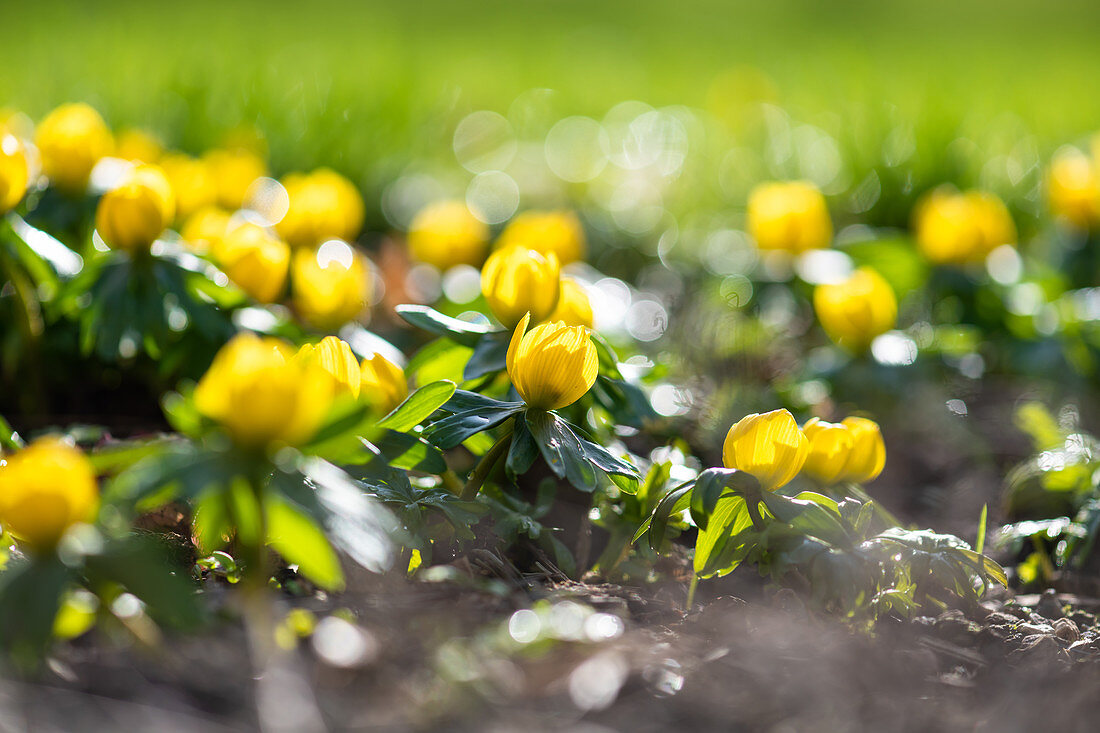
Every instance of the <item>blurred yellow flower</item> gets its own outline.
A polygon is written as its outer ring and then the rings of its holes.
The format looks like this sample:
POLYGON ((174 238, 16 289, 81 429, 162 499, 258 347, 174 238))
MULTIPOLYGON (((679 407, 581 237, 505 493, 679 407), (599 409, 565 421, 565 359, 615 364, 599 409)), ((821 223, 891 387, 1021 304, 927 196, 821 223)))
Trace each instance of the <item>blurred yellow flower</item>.
POLYGON ((96 213, 96 229, 105 242, 112 247, 133 252, 148 248, 172 221, 174 214, 174 197, 169 181, 158 166, 141 163, 129 171, 121 184, 103 195, 98 202, 96 213))
POLYGON ((186 218, 180 232, 181 237, 189 247, 200 254, 204 254, 216 250, 230 227, 232 215, 214 205, 210 205, 196 211, 186 218))
POLYGON ((330 241, 317 250, 301 249, 294 252, 291 275, 293 302, 298 313, 305 321, 316 328, 329 330, 337 328, 359 316, 367 306, 371 288, 369 269, 365 258, 344 242, 330 241))
POLYGON ((510 342, 506 358, 507 371, 514 387, 529 407, 542 410, 554 410, 570 405, 582 397, 594 385, 598 370, 598 355, 586 329, 581 326, 568 326, 560 322, 539 325, 526 332, 531 316, 526 314, 516 327, 510 342))
POLYGON ((4 214, 18 205, 27 191, 30 173, 26 149, 22 142, 12 135, 5 134, 0 129, 0 214, 4 214))
POLYGON ((229 210, 236 210, 242 207, 249 188, 257 179, 266 176, 268 172, 266 163, 260 156, 249 150, 241 148, 232 149, 214 149, 205 153, 202 159, 206 166, 216 191, 216 202, 222 207, 229 210))
POLYGON ((864 483, 872 480, 880 474, 885 466, 886 454, 884 443, 879 425, 873 420, 860 417, 847 417, 840 423, 846 427, 852 438, 852 448, 843 472, 837 479, 857 483, 864 483))
POLYGON ((85 455, 78 449, 50 436, 35 441, 30 446, 7 457, 5 465, 0 461, 0 524, 34 552, 51 551, 72 524, 92 521, 98 502, 98 494, 94 469, 85 455))
POLYGON ((593 328, 594 318, 593 311, 589 297, 584 287, 576 281, 570 278, 562 278, 560 282, 560 292, 557 306, 547 321, 561 321, 570 326, 583 326, 589 328, 593 328))
POLYGON ((408 395, 408 385, 403 369, 377 353, 361 362, 362 396, 379 414, 386 415, 403 402, 408 395))
POLYGON ((561 290, 559 261, 553 253, 544 255, 534 250, 518 245, 494 251, 483 266, 481 273, 481 290, 492 312, 503 325, 509 328, 513 327, 529 312, 533 322, 538 323, 547 319, 557 306, 561 290))
POLYGON ((276 226, 280 234, 292 247, 314 247, 330 239, 353 241, 358 235, 362 227, 364 216, 364 205, 359 192, 351 181, 330 169, 320 169, 308 174, 299 173, 287 175, 282 182, 289 196, 289 208, 285 216, 276 226))
POLYGON ((128 128, 117 134, 115 141, 114 156, 121 159, 136 162, 155 164, 159 162, 164 153, 164 149, 160 140, 151 133, 145 130, 134 128, 128 128))
POLYGON ((1047 196, 1052 213, 1057 217, 1064 219, 1079 229, 1088 229, 1100 223, 1100 172, 1093 160, 1075 148, 1063 148, 1056 153, 1050 165, 1047 183, 1047 196))
POLYGON ((304 344, 295 357, 312 367, 317 367, 331 378, 331 390, 334 395, 351 395, 354 399, 359 399, 361 388, 361 372, 359 362, 346 342, 334 336, 327 336, 317 344, 304 344))
POLYGON ((177 208, 176 215, 177 221, 186 221, 197 211, 214 205, 217 198, 217 186, 207 165, 200 160, 181 153, 173 153, 163 157, 159 164, 167 176, 176 195, 177 208))
POLYGON ((218 242, 211 242, 213 257, 235 284, 259 302, 270 303, 278 299, 285 287, 290 263, 291 251, 288 245, 273 235, 265 228, 249 221, 231 227, 218 242))
POLYGON ((790 412, 783 408, 768 413, 748 415, 731 427, 725 439, 723 447, 723 462, 726 467, 743 471, 752 475, 758 480, 765 491, 773 491, 785 485, 799 473, 809 454, 809 442, 798 426, 790 412))
POLYGON ((928 193, 914 208, 914 220, 918 247, 927 259, 934 264, 965 264, 982 262, 991 251, 1002 245, 1016 244, 1016 227, 1003 201, 990 192, 974 190, 961 193, 941 188, 928 193))
POLYGON ((553 253, 557 256, 560 263, 564 265, 584 258, 586 247, 585 233, 578 217, 573 211, 527 211, 516 216, 505 228, 498 239, 497 247, 502 248, 515 245, 521 245, 545 254, 553 253))
POLYGON ((897 316, 897 300, 891 287, 876 271, 868 267, 858 268, 846 281, 834 284, 824 284, 816 287, 813 296, 814 309, 823 328, 834 342, 857 352, 865 350, 876 337, 894 327, 897 316))
POLYGON ((484 261, 488 246, 489 232, 488 226, 474 216, 462 201, 440 201, 427 206, 417 214, 410 226, 407 239, 410 256, 417 261, 430 264, 441 270, 445 270, 455 265, 462 264, 477 266, 484 261))
POLYGON ((809 442, 809 452, 801 471, 820 484, 827 486, 834 485, 845 474, 845 470, 851 456, 853 445, 853 437, 846 425, 826 422, 815 417, 806 422, 801 430, 809 442))
POLYGON ((293 347, 281 340, 242 332, 221 348, 194 391, 195 406, 201 414, 219 423, 239 446, 250 448, 263 448, 279 443, 299 445, 309 440, 321 425, 334 399, 332 377, 310 360, 296 359, 293 347))
POLYGON ((789 181, 785 182, 767 182, 757 185, 749 195, 747 206, 747 220, 748 232, 759 248, 769 250, 783 250, 798 253, 830 246, 833 234, 833 227, 824 197, 815 185, 807 181, 789 181))
POLYGON ((113 141, 110 131, 100 115, 92 107, 82 103, 72 103, 60 106, 47 115, 38 126, 35 137, 35 142, 40 151, 42 166, 52 185, 71 193, 80 193, 85 189, 92 169, 101 158, 111 153, 113 141))

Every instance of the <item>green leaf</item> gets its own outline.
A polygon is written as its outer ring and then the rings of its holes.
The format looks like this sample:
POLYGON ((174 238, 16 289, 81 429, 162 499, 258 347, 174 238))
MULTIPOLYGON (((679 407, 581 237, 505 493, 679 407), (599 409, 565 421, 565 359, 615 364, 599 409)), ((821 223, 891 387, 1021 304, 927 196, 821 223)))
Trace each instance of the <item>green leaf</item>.
POLYGON ((472 349, 457 343, 447 338, 438 338, 428 343, 413 355, 406 368, 406 374, 422 384, 445 379, 457 382, 462 380, 464 366, 472 354, 472 349))
POLYGON ((433 444, 443 449, 454 448, 472 436, 496 426, 525 408, 524 403, 509 403, 497 402, 498 407, 480 408, 457 413, 430 424, 424 431, 425 437, 433 444))
POLYGON ((71 580, 71 573, 53 554, 40 558, 32 558, 27 562, 14 563, 0 575, 0 643, 14 661, 28 670, 41 664, 52 634, 54 620, 60 606, 62 595, 71 580))
POLYGON ((288 563, 297 564, 299 572, 319 587, 332 591, 342 590, 345 584, 344 575, 337 556, 322 530, 308 514, 276 494, 270 494, 265 498, 264 507, 267 524, 267 544, 274 548, 288 563))
POLYGON ((738 493, 755 496, 760 494, 759 481, 752 475, 736 469, 712 468, 702 472, 697 478, 689 505, 692 519, 700 530, 705 530, 709 523, 709 517, 713 512, 721 496, 728 490, 738 493))
POLYGON ((637 484, 642 478, 640 473, 636 467, 614 455, 604 447, 578 436, 583 449, 584 456, 587 460, 606 474, 626 478, 629 482, 615 483, 629 493, 634 494, 637 490, 637 484))
POLYGON ((982 555, 984 551, 988 510, 988 504, 983 504, 979 519, 977 536, 975 546, 975 550, 977 554, 982 555))
POLYGON ((112 441, 94 449, 87 454, 90 461, 98 475, 116 474, 143 459, 161 454, 166 448, 179 442, 177 438, 163 436, 147 439, 141 439, 130 441, 112 441))
MULTIPOLYGON (((658 552, 664 540, 668 525, 672 516, 678 514, 688 508, 695 481, 691 480, 675 487, 665 494, 657 504, 648 522, 650 548, 658 552)), ((632 542, 636 542, 646 530, 644 524, 633 537, 632 542)))
POLYGON ((410 395, 396 408, 378 422, 378 427, 401 432, 408 432, 418 425, 446 403, 456 391, 456 386, 452 381, 441 380, 424 386, 418 389, 410 395))
POLYGON ((499 331, 486 335, 477 341, 472 354, 464 369, 463 376, 464 380, 473 380, 495 372, 500 372, 506 368, 506 357, 511 337, 511 333, 507 331, 499 331))
POLYGON ((586 456, 581 442, 564 421, 554 413, 540 410, 527 410, 525 417, 529 429, 550 469, 560 478, 565 478, 575 487, 583 491, 592 492, 596 487, 596 472, 586 456))
POLYGON ((733 568, 718 568, 710 567, 711 556, 721 552, 731 537, 752 526, 752 521, 748 511, 744 497, 734 495, 721 498, 711 514, 707 529, 699 531, 696 543, 693 567, 696 574, 704 577, 733 568))
POLYGON ((492 325, 466 322, 447 316, 427 306, 403 304, 395 307, 395 312, 409 323, 439 336, 443 336, 465 346, 474 347, 483 336, 496 330, 492 325))
POLYGON ((378 458, 368 462, 368 466, 376 460, 380 460, 392 467, 439 475, 446 472, 448 468, 444 455, 439 449, 422 438, 412 434, 387 430, 372 442, 378 452, 378 458))
POLYGON ((222 491, 210 491, 194 499, 194 509, 192 515, 192 522, 195 539, 199 549, 202 553, 208 555, 223 546, 226 539, 232 532, 232 521, 230 517, 225 495, 222 491))
POLYGON ((539 447, 529 429, 525 420, 516 420, 506 462, 507 469, 513 477, 526 473, 531 467, 540 454, 539 447))

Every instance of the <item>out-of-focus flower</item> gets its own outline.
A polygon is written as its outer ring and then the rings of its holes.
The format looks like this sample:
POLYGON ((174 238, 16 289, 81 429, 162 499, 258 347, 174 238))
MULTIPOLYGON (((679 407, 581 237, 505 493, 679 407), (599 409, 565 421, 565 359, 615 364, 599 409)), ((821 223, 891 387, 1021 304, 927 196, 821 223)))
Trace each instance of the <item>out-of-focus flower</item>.
POLYGON ((573 279, 563 277, 560 282, 560 292, 557 306, 547 321, 561 321, 571 326, 583 326, 587 328, 593 328, 594 316, 589 297, 584 287, 573 279))
POLYGON ((136 162, 155 164, 159 162, 164 153, 163 145, 153 134, 145 130, 134 128, 130 128, 120 132, 116 137, 115 141, 114 156, 121 159, 136 162))
POLYGON ((407 242, 411 257, 415 260, 433 265, 442 271, 455 265, 462 264, 477 266, 484 261, 488 246, 489 230, 487 225, 475 217, 461 201, 448 200, 434 203, 421 210, 410 225, 407 242))
POLYGON ((19 204, 26 192, 29 184, 29 168, 26 149, 22 142, 13 135, 5 134, 0 128, 0 214, 4 214, 19 204))
POLYGON ((217 203, 223 208, 230 210, 236 210, 242 207, 249 188, 257 179, 266 176, 268 172, 266 164, 262 158, 252 151, 241 148, 233 149, 213 149, 202 156, 215 187, 217 203))
POLYGON ((332 377, 313 362, 296 358, 293 348, 282 340, 243 333, 236 336, 220 349, 210 367, 199 382, 194 392, 195 405, 200 413, 219 423, 238 445, 249 448, 262 448, 281 443, 299 445, 309 440, 321 425, 334 400, 332 377))
POLYGON ((259 225, 249 222, 244 222, 231 227, 218 242, 212 243, 212 255, 233 282, 244 291, 261 303, 270 303, 278 299, 286 284, 291 254, 289 246, 259 225))
POLYGON ((825 486, 834 485, 844 473, 850 458, 853 445, 853 437, 846 425, 826 422, 815 417, 806 422, 801 430, 809 442, 809 452, 801 471, 820 484, 825 486))
POLYGON ((1067 221, 1079 229, 1088 229, 1100 223, 1100 172, 1092 159, 1075 148, 1064 148, 1055 155, 1049 169, 1047 185, 1047 194, 1050 207, 1054 215, 1067 221))
POLYGON ((364 216, 364 205, 358 190, 348 179, 329 169, 320 169, 308 174, 290 174, 281 181, 289 196, 289 207, 285 216, 276 226, 281 236, 293 247, 314 247, 330 239, 353 241, 358 235, 362 227, 364 216))
POLYGON ((403 369, 377 353, 361 362, 361 370, 362 398, 380 414, 386 415, 403 402, 408 395, 408 385, 403 369))
POLYGON ((357 317, 367 305, 371 288, 368 266, 364 257, 348 246, 351 257, 346 261, 334 257, 321 260, 324 250, 301 249, 294 252, 291 277, 294 307, 306 322, 319 329, 334 329, 357 317))
POLYGON ((89 460, 80 450, 52 437, 38 439, 26 448, 7 457, 5 465, 0 462, 0 524, 34 552, 47 552, 53 549, 69 527, 77 523, 91 521, 98 503, 98 494, 94 470, 89 460))
POLYGON ((930 192, 917 204, 914 213, 917 243, 925 258, 935 264, 964 264, 980 262, 994 249, 1002 245, 1016 243, 1016 227, 1003 201, 990 192, 974 190, 961 193, 942 188, 930 192))
POLYGON ((767 182, 757 185, 749 195, 747 207, 748 231, 759 248, 769 250, 784 250, 796 253, 828 247, 833 237, 833 227, 823 195, 812 183, 805 181, 790 181, 786 182, 767 182))
POLYGON ((545 255, 522 246, 513 246, 493 252, 483 266, 481 274, 481 290, 492 312, 503 325, 510 328, 517 324, 524 315, 529 313, 536 324, 547 319, 557 306, 561 290, 560 267, 556 256, 552 253, 545 255))
POLYGON ((200 160, 181 153, 173 153, 163 157, 159 163, 171 183, 176 196, 178 221, 186 221, 197 211, 214 205, 217 198, 217 187, 208 166, 200 160))
POLYGON ((564 265, 584 258, 586 249, 585 233, 578 217, 573 211, 529 211, 519 214, 505 227, 498 240, 497 247, 502 248, 515 245, 521 245, 545 254, 554 253, 558 258, 560 263, 564 265))
POLYGON ((169 181, 158 166, 146 164, 134 166, 119 186, 105 193, 99 200, 96 212, 96 229, 107 244, 114 248, 133 252, 148 248, 172 221, 174 214, 174 196, 169 181))
POLYGON ((558 322, 539 325, 527 332, 530 316, 526 314, 516 327, 510 342, 506 361, 508 373, 514 387, 529 407, 542 410, 560 409, 577 401, 593 386, 598 373, 598 355, 586 329, 581 326, 571 326, 558 322))
POLYGON ((85 189, 92 169, 101 158, 111 153, 113 141, 110 131, 100 115, 92 107, 82 103, 64 104, 52 111, 38 126, 35 137, 36 144, 40 152, 42 166, 52 185, 71 193, 79 193, 85 189))
POLYGON ((846 427, 852 438, 852 446, 848 460, 838 480, 863 483, 873 480, 881 473, 885 465, 886 455, 885 446, 879 425, 875 421, 860 417, 847 417, 840 423, 846 427))
POLYGON ((189 247, 200 254, 204 254, 216 250, 230 227, 232 218, 231 214, 213 205, 209 205, 196 211, 187 217, 180 232, 181 237, 189 247))
POLYGON ((327 336, 317 344, 305 344, 299 350, 295 358, 305 361, 308 365, 318 367, 332 379, 331 390, 334 395, 349 395, 355 399, 359 399, 361 388, 361 372, 359 363, 348 344, 335 336, 327 336))
POLYGON ((730 428, 723 445, 723 462, 726 467, 743 471, 752 475, 758 480, 765 491, 773 491, 785 485, 800 472, 809 454, 809 442, 798 426, 790 412, 783 408, 768 413, 747 415, 730 428))
POLYGON ((836 343, 858 352, 866 349, 876 337, 894 327, 897 317, 897 300, 892 288, 876 271, 868 267, 858 268, 847 280, 839 283, 818 285, 814 290, 813 299, 815 311, 822 326, 830 338, 836 343))

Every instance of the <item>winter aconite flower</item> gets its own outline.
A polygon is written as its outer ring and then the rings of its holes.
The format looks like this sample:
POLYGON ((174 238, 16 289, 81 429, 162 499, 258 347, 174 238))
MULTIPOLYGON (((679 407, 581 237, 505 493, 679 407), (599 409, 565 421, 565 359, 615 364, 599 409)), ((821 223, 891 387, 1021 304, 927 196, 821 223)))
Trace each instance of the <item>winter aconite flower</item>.
POLYGON ((212 254, 231 280, 239 287, 261 303, 273 302, 279 298, 286 284, 291 252, 288 245, 257 224, 246 222, 231 227, 220 240, 212 245, 212 254))
POLYGON ((505 227, 497 242, 498 248, 519 245, 547 254, 554 253, 562 265, 584 259, 586 247, 584 230, 576 214, 570 211, 527 211, 518 215, 505 227))
POLYGON ((442 271, 459 264, 477 266, 483 262, 488 246, 489 231, 486 224, 474 216, 462 201, 441 201, 432 204, 420 211, 413 220, 408 231, 407 240, 410 255, 414 260, 433 265, 442 271))
POLYGON ((875 421, 861 417, 847 417, 840 423, 847 428, 852 438, 852 448, 843 472, 838 479, 855 483, 864 483, 877 477, 882 471, 885 465, 886 455, 885 446, 879 425, 875 421))
POLYGON ((26 149, 19 139, 12 135, 5 135, 0 129, 0 214, 4 214, 19 204, 26 192, 29 184, 29 168, 26 149))
POLYGON ((845 473, 847 464, 851 456, 853 445, 853 436, 846 425, 826 422, 815 417, 806 422, 801 430, 809 442, 809 452, 802 471, 815 481, 826 486, 835 484, 845 473))
POLYGON ((568 326, 560 321, 535 326, 529 333, 526 329, 532 317, 525 315, 514 330, 507 353, 507 371, 514 387, 529 407, 542 410, 554 410, 570 405, 584 395, 594 384, 598 370, 598 355, 586 329, 581 326, 568 326))
POLYGON ((152 165, 138 165, 131 170, 119 186, 107 192, 100 198, 96 213, 96 229, 107 244, 114 248, 134 252, 148 248, 171 222, 174 216, 174 196, 169 181, 159 167, 152 165))
POLYGON ((797 254, 808 250, 828 247, 833 237, 833 228, 824 198, 816 186, 806 181, 791 181, 787 182, 768 182, 757 185, 750 194, 747 205, 747 224, 749 233, 759 248, 767 250, 785 250, 797 254))
POLYGON ((214 183, 216 194, 216 202, 222 207, 229 210, 236 210, 242 207, 249 189, 256 180, 267 175, 267 166, 263 159, 250 150, 242 148, 233 149, 216 149, 207 152, 202 159, 208 170, 210 178, 214 183))
POLYGON ((248 448, 265 448, 277 443, 298 445, 310 439, 320 426, 333 401, 333 378, 311 360, 295 358, 294 349, 282 340, 243 333, 236 336, 220 349, 210 367, 199 382, 194 393, 195 405, 199 412, 218 423, 238 445, 248 448))
POLYGON ((159 164, 169 180, 175 193, 177 206, 176 217, 178 221, 187 221, 198 211, 214 206, 217 198, 217 187, 208 166, 200 160, 187 155, 176 153, 162 157, 159 164))
POLYGON ((289 174, 281 180, 289 198, 288 212, 276 226, 279 233, 292 247, 315 247, 330 239, 352 241, 357 237, 362 227, 364 216, 364 205, 358 190, 348 179, 329 169, 320 169, 308 174, 289 174))
POLYGON ((360 366, 362 399, 383 415, 387 414, 403 402, 408 395, 407 381, 403 370, 380 354, 376 354, 362 361, 360 366))
POLYGON ((726 467, 743 471, 752 475, 758 480, 765 491, 773 491, 785 485, 799 473, 809 454, 809 443, 789 411, 780 409, 768 413, 748 415, 731 427, 725 439, 723 447, 723 462, 726 467))
POLYGON ((53 549, 70 526, 92 520, 98 501, 98 495, 94 470, 90 462, 81 451, 55 438, 46 437, 36 441, 26 448, 6 458, 6 465, 0 462, 0 524, 29 548, 37 552, 45 552, 53 549))
POLYGON ((867 348, 875 337, 893 328, 897 317, 897 300, 891 287, 874 269, 865 267, 857 269, 845 282, 821 285, 815 288, 813 296, 814 309, 822 326, 832 341, 855 351, 861 351, 867 348))
POLYGON ((216 250, 229 230, 232 222, 232 216, 227 212, 213 205, 208 205, 196 211, 186 218, 180 232, 181 237, 190 248, 199 253, 204 254, 216 250))
POLYGON ((308 366, 318 368, 331 379, 331 390, 334 395, 349 395, 357 400, 360 395, 361 387, 361 373, 358 360, 346 342, 334 336, 328 336, 315 345, 306 343, 299 350, 295 358, 304 361, 308 366))
POLYGON ((593 328, 594 316, 590 300, 584 287, 576 281, 570 278, 562 278, 560 284, 560 291, 558 303, 554 311, 547 320, 552 321, 561 321, 571 326, 584 326, 588 328, 593 328))
POLYGON ((145 130, 134 128, 129 128, 120 132, 116 137, 113 155, 118 158, 139 163, 158 164, 164 153, 163 145, 153 134, 145 130))
POLYGON ((917 243, 923 255, 932 263, 957 265, 982 262, 991 251, 1002 245, 1013 245, 1017 242, 1015 225, 1004 203, 992 193, 974 190, 961 193, 946 189, 937 189, 924 197, 914 210, 917 243))
POLYGON ((1100 223, 1100 172, 1092 159, 1077 149, 1067 147, 1058 151, 1051 162, 1047 183, 1047 194, 1051 210, 1054 215, 1068 222, 1079 229, 1088 229, 1100 223))
POLYGON ((79 193, 85 189, 92 169, 101 158, 112 153, 113 139, 110 131, 98 112, 84 103, 69 103, 56 108, 40 123, 36 131, 35 142, 40 152, 43 171, 49 177, 51 184, 71 193, 79 193))
POLYGON ((496 250, 486 261, 481 273, 481 290, 492 312, 503 325, 512 328, 529 312, 532 322, 538 323, 547 319, 553 312, 558 303, 560 292, 560 267, 556 256, 552 253, 546 255, 522 246, 514 246, 496 250))
POLYGON ((294 306, 304 321, 319 329, 333 330, 354 319, 366 308, 371 288, 369 269, 364 257, 345 243, 333 240, 323 244, 319 250, 301 249, 294 253, 291 276, 294 306))

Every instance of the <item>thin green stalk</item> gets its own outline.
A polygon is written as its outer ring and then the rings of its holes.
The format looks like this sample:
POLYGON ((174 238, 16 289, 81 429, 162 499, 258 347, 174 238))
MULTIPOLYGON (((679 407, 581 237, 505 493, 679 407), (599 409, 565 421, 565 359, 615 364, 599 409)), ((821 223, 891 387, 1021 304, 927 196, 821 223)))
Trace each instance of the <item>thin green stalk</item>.
POLYGON ((505 432, 482 458, 477 465, 460 493, 460 498, 469 501, 475 499, 482 486, 498 460, 506 454, 511 444, 514 424, 510 421, 507 425, 505 432))
POLYGON ((693 606, 696 592, 699 580, 699 576, 693 573, 692 578, 689 585, 686 602, 686 609, 684 610, 690 611, 693 606))

